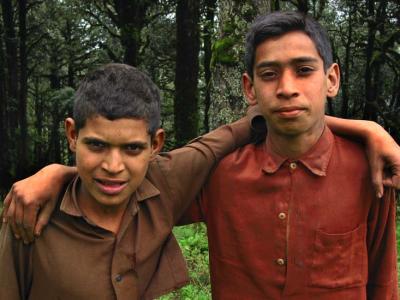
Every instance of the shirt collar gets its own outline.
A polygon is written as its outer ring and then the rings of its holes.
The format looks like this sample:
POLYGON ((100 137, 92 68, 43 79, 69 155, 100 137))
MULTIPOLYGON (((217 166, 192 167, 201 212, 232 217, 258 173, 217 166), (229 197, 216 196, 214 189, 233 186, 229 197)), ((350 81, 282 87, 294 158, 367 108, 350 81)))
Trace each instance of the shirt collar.
MULTIPOLYGON (((85 217, 78 204, 77 198, 77 194, 78 188, 81 183, 79 176, 76 176, 70 183, 67 188, 61 201, 60 208, 61 211, 67 214, 78 217, 85 217)), ((136 205, 132 205, 136 200, 139 202, 158 195, 161 193, 147 178, 144 178, 143 182, 132 196, 128 205, 128 209, 131 209, 133 215, 137 213, 137 209, 136 205)))
POLYGON ((312 148, 299 158, 294 160, 290 160, 286 157, 283 157, 273 151, 269 142, 264 143, 264 147, 266 155, 264 159, 263 165, 262 169, 267 173, 274 173, 287 161, 291 162, 294 161, 300 162, 302 164, 314 174, 318 176, 326 176, 326 172, 332 154, 334 143, 334 138, 332 133, 326 125, 323 133, 316 143, 312 148))

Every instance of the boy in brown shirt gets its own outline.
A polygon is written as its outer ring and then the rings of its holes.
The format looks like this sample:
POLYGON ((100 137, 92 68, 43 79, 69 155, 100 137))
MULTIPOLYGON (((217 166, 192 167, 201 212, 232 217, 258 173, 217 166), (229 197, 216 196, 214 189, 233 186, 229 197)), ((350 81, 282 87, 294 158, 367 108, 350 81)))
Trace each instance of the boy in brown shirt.
MULTIPOLYGON (((66 133, 71 151, 75 154, 78 174, 59 195, 56 208, 42 237, 32 244, 26 245, 13 239, 10 223, 3 224, 0 235, 0 299, 151 299, 187 283, 188 279, 186 266, 177 242, 171 232, 173 226, 200 189, 212 165, 235 146, 232 128, 225 126, 185 147, 160 156, 156 155, 163 146, 164 132, 160 127, 160 95, 157 87, 145 74, 130 66, 118 64, 111 64, 95 70, 83 80, 76 94, 73 118, 67 118, 65 122, 66 133), (182 169, 184 165, 186 172, 173 173, 182 169)), ((242 120, 235 128, 242 128, 243 136, 248 136, 248 126, 242 120)))

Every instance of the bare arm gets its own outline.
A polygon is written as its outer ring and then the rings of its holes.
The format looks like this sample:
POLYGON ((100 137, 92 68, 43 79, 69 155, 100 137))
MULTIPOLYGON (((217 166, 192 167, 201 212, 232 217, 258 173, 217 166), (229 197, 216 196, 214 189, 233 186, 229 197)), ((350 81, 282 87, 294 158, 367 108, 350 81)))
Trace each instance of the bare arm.
POLYGON ((4 201, 3 222, 9 222, 16 238, 22 238, 26 243, 33 241, 34 235, 39 235, 44 226, 48 221, 56 203, 57 197, 65 183, 71 180, 76 173, 76 168, 53 164, 45 167, 32 176, 20 181, 14 183, 4 201))
POLYGON ((338 134, 352 136, 362 139, 365 144, 371 170, 371 175, 377 197, 382 197, 383 193, 383 185, 400 189, 400 147, 383 127, 376 123, 371 121, 359 120, 349 120, 326 116, 326 121, 331 130, 338 134), (389 171, 386 175, 384 169, 389 171))

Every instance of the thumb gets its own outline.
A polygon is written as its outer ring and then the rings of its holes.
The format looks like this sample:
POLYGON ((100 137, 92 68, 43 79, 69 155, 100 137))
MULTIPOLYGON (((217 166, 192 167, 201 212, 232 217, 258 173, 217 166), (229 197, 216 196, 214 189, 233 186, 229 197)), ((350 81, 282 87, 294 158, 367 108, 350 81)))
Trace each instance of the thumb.
POLYGON ((371 165, 371 169, 372 183, 377 197, 380 198, 383 196, 384 189, 383 184, 383 165, 381 161, 379 160, 372 164, 371 165))

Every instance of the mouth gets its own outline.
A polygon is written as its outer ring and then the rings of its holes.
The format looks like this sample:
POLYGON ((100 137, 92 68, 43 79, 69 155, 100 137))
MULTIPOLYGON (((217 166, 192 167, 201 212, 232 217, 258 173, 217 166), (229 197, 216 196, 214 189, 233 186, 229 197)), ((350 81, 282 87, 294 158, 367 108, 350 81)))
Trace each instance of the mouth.
POLYGON ((114 195, 120 193, 127 185, 127 181, 120 180, 102 179, 95 178, 94 180, 99 189, 105 194, 110 195, 114 195))
POLYGON ((304 107, 296 106, 285 106, 287 107, 282 107, 275 110, 274 109, 274 113, 278 115, 279 117, 287 119, 294 118, 298 117, 300 115, 306 110, 304 107))

